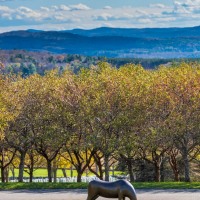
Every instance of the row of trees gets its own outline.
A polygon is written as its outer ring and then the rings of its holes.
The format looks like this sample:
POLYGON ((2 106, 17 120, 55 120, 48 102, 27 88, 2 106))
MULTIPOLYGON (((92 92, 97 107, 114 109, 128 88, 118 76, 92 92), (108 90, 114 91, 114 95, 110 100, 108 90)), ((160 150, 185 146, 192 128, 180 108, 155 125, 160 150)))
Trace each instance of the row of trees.
POLYGON ((0 146, 0 165, 2 182, 5 182, 5 170, 13 161, 18 154, 19 158, 19 181, 22 182, 25 163, 28 155, 29 162, 28 167, 32 178, 36 158, 41 157, 46 160, 49 181, 52 182, 52 163, 59 157, 74 166, 78 174, 76 181, 80 182, 82 174, 87 168, 101 179, 109 180, 109 170, 114 161, 122 161, 127 167, 131 182, 134 180, 134 163, 139 160, 143 160, 151 164, 154 169, 155 181, 160 181, 162 163, 166 158, 174 175, 174 180, 179 181, 180 171, 177 157, 181 156, 183 163, 185 181, 190 181, 190 165, 192 160, 199 162, 200 140, 200 66, 196 64, 187 64, 183 63, 176 67, 161 67, 156 70, 145 70, 140 66, 128 64, 117 69, 112 67, 107 63, 99 63, 99 65, 90 69, 83 69, 78 75, 70 71, 66 71, 61 74, 56 71, 52 71, 43 76, 35 74, 25 79, 11 76, 1 76, 0 81, 0 131, 1 135, 0 146), (98 171, 94 170, 93 165, 98 166, 98 171))

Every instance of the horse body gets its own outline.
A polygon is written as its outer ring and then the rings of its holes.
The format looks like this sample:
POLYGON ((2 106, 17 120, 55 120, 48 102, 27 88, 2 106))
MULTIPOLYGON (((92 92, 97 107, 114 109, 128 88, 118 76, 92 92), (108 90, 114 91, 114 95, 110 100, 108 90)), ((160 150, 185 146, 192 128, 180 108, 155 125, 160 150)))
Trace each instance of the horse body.
POLYGON ((136 193, 132 185, 127 181, 123 180, 119 180, 115 182, 98 181, 94 180, 95 181, 91 181, 88 186, 88 195, 87 200, 94 200, 100 196, 107 198, 117 198, 120 200, 125 200, 125 197, 127 197, 131 200, 137 200, 136 193))

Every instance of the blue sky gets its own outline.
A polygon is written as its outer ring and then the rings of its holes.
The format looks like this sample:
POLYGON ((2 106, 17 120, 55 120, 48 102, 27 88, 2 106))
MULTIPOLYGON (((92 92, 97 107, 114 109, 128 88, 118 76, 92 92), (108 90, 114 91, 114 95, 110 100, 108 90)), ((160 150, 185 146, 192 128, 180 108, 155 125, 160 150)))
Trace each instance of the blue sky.
POLYGON ((56 5, 63 4, 67 5, 78 4, 82 3, 94 8, 102 8, 109 5, 110 6, 114 7, 133 6, 139 7, 140 6, 145 6, 143 7, 149 6, 149 4, 163 3, 167 5, 172 5, 173 1, 174 0, 0 0, 1 3, 2 1, 2 5, 4 4, 9 6, 15 8, 18 6, 27 6, 33 8, 39 8, 42 6, 51 6, 56 5))
POLYGON ((110 27, 140 28, 153 27, 188 27, 200 25, 200 0, 0 0, 0 32, 3 32, 13 30, 32 29, 49 30, 63 30, 77 28, 81 28, 88 29, 105 26, 110 27))

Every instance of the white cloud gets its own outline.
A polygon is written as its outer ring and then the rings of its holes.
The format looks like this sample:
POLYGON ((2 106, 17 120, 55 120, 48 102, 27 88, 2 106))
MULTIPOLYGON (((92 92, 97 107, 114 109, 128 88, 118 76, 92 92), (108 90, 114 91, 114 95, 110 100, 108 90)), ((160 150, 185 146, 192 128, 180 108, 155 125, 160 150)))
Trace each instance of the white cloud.
POLYGON ((184 0, 186 1, 180 0, 176 0, 178 1, 174 1, 174 10, 172 10, 176 13, 192 13, 198 11, 196 10, 200 10, 200 0, 184 0))
POLYGON ((11 9, 10 8, 6 6, 1 6, 0 4, 0 12, 11 12, 13 10, 11 9))
POLYGON ((91 10, 89 9, 91 8, 86 5, 79 3, 81 4, 74 5, 72 5, 68 6, 72 9, 70 10, 91 10))
POLYGON ((110 6, 105 6, 104 9, 112 9, 112 7, 110 6))
POLYGON ((20 7, 16 10, 16 12, 18 15, 26 18, 29 19, 41 20, 42 16, 42 12, 38 12, 26 7, 22 6, 20 7))
POLYGON ((189 9, 188 9, 181 3, 177 1, 175 1, 174 4, 174 8, 173 12, 178 14, 185 13, 190 13, 189 9))
POLYGON ((55 11, 77 11, 86 10, 90 10, 90 8, 86 5, 83 4, 69 5, 68 6, 63 4, 61 5, 57 5, 51 6, 51 10, 52 9, 55 11))
POLYGON ((22 6, 17 9, 17 10, 24 13, 33 12, 31 11, 34 11, 29 8, 22 6))
POLYGON ((51 10, 47 7, 40 7, 41 10, 47 12, 49 12, 51 10))
POLYGON ((165 10, 162 12, 161 13, 160 20, 159 24, 161 21, 166 23, 170 26, 186 27, 187 26, 199 26, 200 13, 200 0, 175 0, 171 9, 165 10))
POLYGON ((153 8, 165 8, 167 6, 163 4, 150 4, 150 7, 153 8))
POLYGON ((6 19, 11 20, 13 19, 11 15, 12 14, 6 13, 4 13, 0 15, 1 17, 6 19))
POLYGON ((55 15, 54 18, 59 21, 63 21, 65 18, 65 16, 64 15, 60 13, 60 14, 55 15))
POLYGON ((61 11, 67 11, 71 10, 68 6, 64 5, 60 5, 59 7, 61 11))
POLYGON ((100 20, 107 21, 113 18, 114 16, 108 13, 102 13, 99 15, 95 15, 93 16, 95 20, 99 20, 102 21, 100 20))
POLYGON ((13 10, 6 6, 0 6, 0 20, 1 18, 7 20, 5 19, 9 20, 12 20, 13 18, 12 19, 12 14, 13 10))

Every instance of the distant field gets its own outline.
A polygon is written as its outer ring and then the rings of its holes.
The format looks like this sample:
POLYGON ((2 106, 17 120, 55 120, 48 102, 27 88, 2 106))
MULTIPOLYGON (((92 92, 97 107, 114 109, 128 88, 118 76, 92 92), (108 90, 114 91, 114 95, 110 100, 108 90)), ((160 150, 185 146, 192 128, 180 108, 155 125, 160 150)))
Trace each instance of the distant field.
MULTIPOLYGON (((48 176, 47 171, 47 169, 38 169, 34 171, 34 177, 46 177, 48 176)), ((57 177, 64 177, 63 173, 61 169, 58 169, 57 172, 57 177)), ((67 169, 69 170, 66 170, 66 173, 68 177, 71 177, 71 170, 67 169)), ((114 175, 118 175, 123 173, 119 171, 114 171, 114 175)), ((18 177, 18 174, 19 170, 17 169, 15 169, 15 177, 18 177)), ((73 176, 77 176, 77 174, 76 170, 73 170, 73 176)), ((24 173, 24 177, 29 177, 29 174, 25 172, 24 173)), ((92 176, 95 175, 90 172, 89 171, 87 175, 90 176, 92 176)), ((13 177, 13 175, 11 171, 9 173, 9 177, 13 177)), ((110 175, 113 175, 113 172, 110 172, 110 175)), ((83 176, 86 176, 86 173, 83 173, 83 176)))
MULTIPOLYGON (((47 171, 47 169, 38 169, 36 170, 35 170, 33 174, 35 178, 36 177, 46 177, 48 176, 47 171)), ((57 172, 57 176, 59 177, 63 177, 63 173, 61 169, 58 169, 57 172)), ((67 176, 71 176, 71 170, 66 170, 66 172, 67 176)), ((15 169, 15 177, 19 176, 18 175, 18 171, 19 173, 18 169, 15 169)), ((76 170, 73 170, 73 176, 77 176, 77 174, 76 170)), ((24 173, 24 177, 29 177, 29 174, 25 172, 24 173)), ((10 170, 9 175, 11 177, 13 176, 10 170)))

